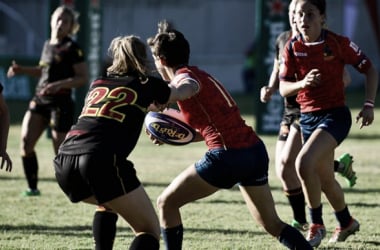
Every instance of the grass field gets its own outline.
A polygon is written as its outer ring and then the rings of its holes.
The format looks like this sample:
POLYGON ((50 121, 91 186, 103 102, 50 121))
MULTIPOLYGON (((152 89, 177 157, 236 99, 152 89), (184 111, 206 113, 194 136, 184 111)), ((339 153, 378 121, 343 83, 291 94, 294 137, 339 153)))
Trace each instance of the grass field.
MULTIPOLYGON (((39 187, 42 193, 41 197, 25 198, 20 196, 20 192, 27 188, 18 151, 20 127, 18 124, 13 124, 10 131, 8 151, 13 159, 14 167, 11 173, 0 170, 0 249, 93 249, 91 226, 94 207, 86 204, 71 204, 55 182, 52 164, 53 152, 51 142, 46 136, 42 137, 37 146, 37 151, 40 168, 40 178, 39 187)), ((356 124, 353 125, 350 135, 336 151, 336 156, 347 151, 354 155, 354 167, 358 177, 357 185, 350 190, 341 177, 337 175, 337 180, 342 184, 351 213, 361 222, 361 231, 343 243, 332 246, 328 245, 327 240, 336 225, 335 219, 328 204, 324 198, 324 219, 329 233, 319 249, 380 249, 380 219, 378 215, 380 211, 380 168, 379 163, 380 137, 380 110, 377 109, 375 125, 360 130, 356 124)), ((276 240, 267 234, 252 220, 237 188, 230 190, 223 190, 208 198, 189 204, 181 209, 185 230, 183 248, 187 250, 202 249, 284 249, 276 240)), ((130 158, 135 164, 138 174, 153 202, 159 194, 177 174, 200 157, 206 149, 203 143, 196 143, 183 147, 164 146, 156 147, 143 135, 130 158)), ((282 193, 280 183, 274 174, 273 159, 270 164, 270 182, 279 215, 286 221, 292 220, 291 212, 286 199, 282 193)), ((128 225, 120 218, 114 249, 126 249, 133 237, 128 225)), ((250 96, 237 96, 238 102, 241 106, 247 123, 254 124, 253 116, 249 110, 253 104, 250 96)), ((262 136, 271 158, 274 159, 274 148, 277 136, 262 136)), ((359 112, 354 97, 351 101, 353 117, 359 112)))

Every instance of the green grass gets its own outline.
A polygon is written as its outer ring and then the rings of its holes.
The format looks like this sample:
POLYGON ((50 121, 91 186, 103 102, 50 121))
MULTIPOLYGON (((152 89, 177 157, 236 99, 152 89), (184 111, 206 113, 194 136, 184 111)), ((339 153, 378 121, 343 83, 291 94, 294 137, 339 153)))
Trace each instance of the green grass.
MULTIPOLYGON (((19 124, 13 124, 10 131, 8 150, 13 160, 14 168, 11 174, 0 169, 0 249, 93 249, 91 226, 94 207, 83 203, 71 204, 55 182, 52 164, 53 152, 51 142, 45 135, 38 141, 37 151, 40 168, 40 175, 39 187, 42 193, 41 197, 25 198, 19 196, 26 186, 18 150, 20 129, 19 124)), ((223 190, 209 197, 184 206, 181 210, 185 229, 183 246, 185 250, 203 249, 285 249, 252 220, 237 188, 230 190, 223 190)), ((334 248, 329 246, 325 239, 319 249, 380 249, 379 209, 380 183, 379 151, 380 147, 380 110, 376 110, 375 125, 360 130, 356 124, 353 125, 350 135, 336 151, 337 156, 347 151, 354 155, 354 167, 358 175, 356 187, 349 189, 341 176, 336 177, 344 189, 345 197, 351 212, 361 223, 361 231, 343 243, 336 244, 334 248)), ((136 148, 130 158, 135 164, 138 174, 153 202, 173 178, 184 169, 202 156, 206 148, 203 143, 196 143, 183 147, 166 146, 157 147, 150 142, 145 135, 142 135, 136 148)), ((270 182, 278 213, 283 220, 288 221, 292 219, 291 211, 287 201, 282 193, 280 183, 274 174, 273 159, 270 163, 270 182)), ((119 218, 117 236, 114 249, 126 249, 133 236, 126 222, 119 218)), ((254 124, 254 119, 250 110, 253 97, 242 95, 236 96, 248 124, 254 124)), ((329 237, 336 224, 335 219, 327 202, 324 198, 324 217, 329 237)), ((262 136, 272 160, 274 157, 276 136, 262 136)), ((353 103, 353 118, 359 111, 353 103)))

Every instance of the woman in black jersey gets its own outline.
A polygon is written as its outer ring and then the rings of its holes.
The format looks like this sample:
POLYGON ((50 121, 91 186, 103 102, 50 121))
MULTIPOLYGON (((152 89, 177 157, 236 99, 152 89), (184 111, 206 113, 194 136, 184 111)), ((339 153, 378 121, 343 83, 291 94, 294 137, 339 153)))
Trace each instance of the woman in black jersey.
MULTIPOLYGON (((159 106, 168 102, 171 91, 167 83, 160 79, 149 75, 150 71, 147 56, 146 45, 136 36, 115 37, 109 48, 110 55, 113 59, 112 64, 107 70, 107 76, 95 80, 89 88, 82 111, 77 122, 68 133, 54 161, 55 165, 56 177, 60 186, 72 202, 77 202, 81 201, 101 206, 113 213, 107 213, 111 216, 105 217, 103 222, 115 230, 116 213, 123 217, 132 228, 136 236, 131 245, 131 249, 159 249, 160 230, 157 216, 148 196, 136 175, 133 163, 127 159, 137 143, 148 107, 152 104, 159 106)), ((108 232, 104 226, 98 228, 103 232, 103 242, 114 243, 106 239, 114 237, 114 232, 108 232)), ((96 249, 111 249, 112 245, 104 246, 102 242, 96 242, 96 249)), ((94 236, 101 233, 94 231, 94 236)))
POLYGON ((37 187, 38 177, 38 163, 35 148, 36 143, 46 128, 50 127, 55 154, 74 121, 74 104, 71 94, 72 89, 82 86, 88 81, 88 74, 87 67, 83 53, 80 47, 71 37, 76 34, 79 29, 79 25, 77 21, 78 15, 74 10, 65 6, 60 6, 52 14, 50 23, 51 29, 51 35, 44 45, 39 64, 38 66, 24 66, 17 64, 14 60, 8 71, 8 77, 12 77, 19 74, 24 74, 40 78, 36 88, 35 94, 29 104, 29 107, 24 116, 21 131, 21 155, 24 170, 28 184, 28 189, 21 194, 24 196, 33 196, 40 195, 40 191, 37 187))

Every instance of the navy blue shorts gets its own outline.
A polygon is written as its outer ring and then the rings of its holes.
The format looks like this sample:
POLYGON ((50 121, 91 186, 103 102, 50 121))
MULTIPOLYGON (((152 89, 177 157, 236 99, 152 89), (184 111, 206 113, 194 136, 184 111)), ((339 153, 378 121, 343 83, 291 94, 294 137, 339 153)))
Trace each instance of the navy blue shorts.
POLYGON ((268 183, 268 169, 269 159, 266 148, 262 141, 260 141, 251 147, 240 149, 217 149, 209 150, 195 165, 197 173, 207 182, 215 187, 227 189, 231 188, 236 184, 244 186, 259 186, 268 183))
POLYGON ((79 202, 94 195, 99 204, 109 201, 125 194, 135 189, 140 186, 140 182, 137 178, 133 163, 122 157, 117 158, 112 153, 97 153, 78 155, 66 155, 59 153, 54 160, 55 173, 58 184, 72 202, 79 202))
POLYGON ((346 138, 350 130, 352 123, 351 113, 347 106, 337 108, 301 114, 300 123, 303 139, 305 143, 314 131, 318 128, 320 128, 326 131, 332 135, 336 140, 338 145, 346 138))

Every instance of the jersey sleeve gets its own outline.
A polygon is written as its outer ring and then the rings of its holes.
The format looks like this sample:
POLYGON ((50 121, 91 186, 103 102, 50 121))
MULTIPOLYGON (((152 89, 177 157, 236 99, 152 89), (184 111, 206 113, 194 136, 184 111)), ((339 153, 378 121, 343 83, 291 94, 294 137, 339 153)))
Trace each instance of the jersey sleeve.
POLYGON ((41 54, 39 62, 39 66, 42 67, 44 67, 48 66, 49 62, 47 60, 47 50, 48 52, 49 41, 45 41, 41 54))
POLYGON ((77 43, 73 42, 70 50, 72 61, 73 64, 77 64, 85 61, 84 53, 83 51, 77 43))
POLYGON ((366 73, 372 65, 372 63, 370 60, 360 48, 360 47, 353 42, 351 41, 347 38, 343 38, 340 44, 342 44, 342 55, 344 60, 346 64, 349 64, 353 66, 358 72, 362 73, 366 73))
POLYGON ((289 40, 286 44, 281 54, 279 75, 279 79, 283 81, 296 81, 295 74, 296 76, 295 68, 296 70, 295 63, 293 53, 291 40, 289 40))

